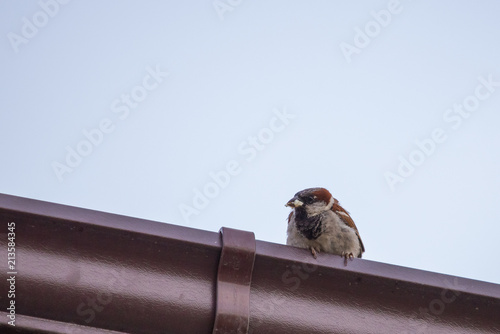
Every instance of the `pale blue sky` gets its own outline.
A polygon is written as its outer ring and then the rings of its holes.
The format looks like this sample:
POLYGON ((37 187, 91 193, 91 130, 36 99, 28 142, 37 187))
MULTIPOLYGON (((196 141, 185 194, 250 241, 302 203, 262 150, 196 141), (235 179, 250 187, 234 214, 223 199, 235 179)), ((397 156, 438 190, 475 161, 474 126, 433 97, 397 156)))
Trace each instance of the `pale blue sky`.
POLYGON ((0 127, 1 181, 0 192, 4 193, 214 231, 224 226, 256 232, 256 239, 285 244, 287 208, 283 206, 298 190, 319 185, 328 188, 354 218, 366 247, 365 259, 500 283, 498 236, 500 232, 500 130, 500 2, 492 1, 228 1, 5 1, 0 1, 0 64, 2 109, 0 127), (211 180, 218 174, 218 185, 211 180))

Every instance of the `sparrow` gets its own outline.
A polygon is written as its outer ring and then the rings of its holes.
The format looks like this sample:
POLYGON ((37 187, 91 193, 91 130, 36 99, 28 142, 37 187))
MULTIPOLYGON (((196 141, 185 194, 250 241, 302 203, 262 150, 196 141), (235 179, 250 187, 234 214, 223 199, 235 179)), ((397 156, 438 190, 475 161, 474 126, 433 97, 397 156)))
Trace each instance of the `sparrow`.
POLYGON ((347 211, 340 205, 338 200, 334 198, 328 190, 324 188, 309 188, 296 193, 294 197, 287 202, 286 206, 293 208, 288 217, 287 240, 287 245, 309 249, 315 259, 318 252, 324 252, 342 256, 344 259, 344 265, 347 265, 347 259, 352 259, 355 257, 361 258, 365 249, 359 233, 353 220, 347 211))

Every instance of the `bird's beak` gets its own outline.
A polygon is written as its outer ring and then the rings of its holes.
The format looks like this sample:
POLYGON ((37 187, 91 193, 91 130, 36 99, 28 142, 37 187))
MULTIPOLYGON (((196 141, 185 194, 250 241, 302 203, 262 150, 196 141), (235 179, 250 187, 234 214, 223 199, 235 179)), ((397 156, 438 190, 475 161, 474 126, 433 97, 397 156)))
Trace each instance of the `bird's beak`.
POLYGON ((287 202, 286 206, 293 208, 299 207, 303 205, 304 203, 301 201, 294 197, 289 201, 287 202))

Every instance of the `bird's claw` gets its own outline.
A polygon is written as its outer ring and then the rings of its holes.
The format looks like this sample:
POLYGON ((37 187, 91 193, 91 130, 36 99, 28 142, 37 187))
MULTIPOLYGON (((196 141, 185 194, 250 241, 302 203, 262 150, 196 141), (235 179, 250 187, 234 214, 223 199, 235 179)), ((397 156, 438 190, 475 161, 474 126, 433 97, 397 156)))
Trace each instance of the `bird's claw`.
POLYGON ((352 261, 354 257, 354 256, 352 252, 351 253, 343 252, 341 256, 344 258, 344 266, 347 266, 347 261, 348 259, 352 261))
POLYGON ((317 259, 317 253, 321 252, 320 251, 311 246, 310 248, 312 256, 315 258, 313 259, 317 259))

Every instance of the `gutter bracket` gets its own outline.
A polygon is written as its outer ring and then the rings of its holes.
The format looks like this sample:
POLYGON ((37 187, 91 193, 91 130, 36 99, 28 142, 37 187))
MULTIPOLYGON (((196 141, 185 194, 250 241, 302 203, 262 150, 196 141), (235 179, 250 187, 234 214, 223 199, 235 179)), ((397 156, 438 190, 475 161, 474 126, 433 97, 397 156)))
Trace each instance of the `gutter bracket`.
POLYGON ((254 233, 223 227, 219 230, 222 241, 222 249, 219 264, 217 280, 216 297, 216 312, 213 330, 213 334, 224 334, 228 333, 241 334, 248 334, 249 324, 250 290, 256 250, 256 246, 254 233))

